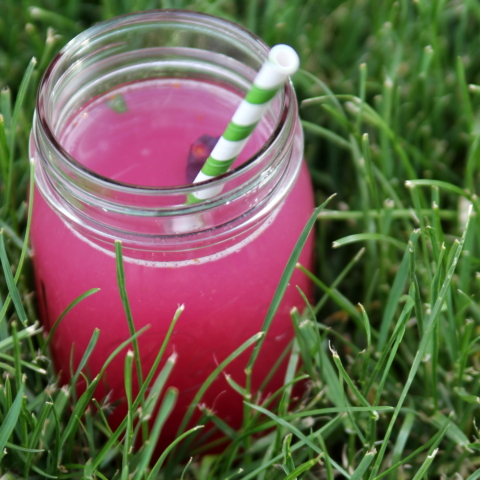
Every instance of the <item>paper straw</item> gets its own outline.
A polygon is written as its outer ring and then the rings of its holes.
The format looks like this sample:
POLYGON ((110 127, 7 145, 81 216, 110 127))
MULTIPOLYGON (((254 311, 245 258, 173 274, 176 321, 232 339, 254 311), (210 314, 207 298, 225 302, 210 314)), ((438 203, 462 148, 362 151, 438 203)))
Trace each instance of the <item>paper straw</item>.
MULTIPOLYGON (((199 183, 216 177, 228 171, 248 141, 258 123, 263 116, 275 95, 284 84, 288 77, 297 71, 300 63, 298 55, 291 46, 280 44, 273 47, 270 51, 268 59, 263 65, 254 80, 252 86, 237 109, 223 134, 219 139, 193 183, 199 183)), ((217 186, 189 194, 187 200, 188 204, 196 203, 214 196, 221 192, 223 186, 217 186)))

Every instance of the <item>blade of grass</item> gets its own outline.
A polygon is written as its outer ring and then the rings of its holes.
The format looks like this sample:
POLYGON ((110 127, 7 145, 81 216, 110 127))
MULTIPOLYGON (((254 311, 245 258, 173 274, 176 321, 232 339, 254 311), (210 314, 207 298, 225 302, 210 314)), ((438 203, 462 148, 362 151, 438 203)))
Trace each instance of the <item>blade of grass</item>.
POLYGON ((370 146, 369 139, 369 135, 366 133, 362 135, 362 148, 363 156, 365 161, 365 165, 368 176, 367 177, 367 181, 371 196, 372 196, 376 209, 380 212, 381 208, 379 196, 374 176, 372 164, 372 159, 370 146))
MULTIPOLYGON (((401 263, 389 294, 386 307, 382 318, 378 341, 375 349, 378 351, 382 350, 385 345, 390 327, 400 298, 409 274, 410 258, 410 248, 407 248, 401 263)), ((409 241, 409 245, 415 247, 417 241, 420 233, 417 229, 411 235, 409 241)))
POLYGON ((398 479, 398 475, 395 472, 398 467, 405 464, 409 462, 416 457, 425 450, 429 449, 430 452, 437 448, 444 436, 450 425, 450 421, 447 421, 439 431, 429 440, 423 445, 422 445, 412 453, 400 461, 394 464, 375 478, 374 480, 379 480, 389 474, 394 475, 394 479, 398 479))
POLYGON ((377 452, 375 449, 371 450, 372 451, 367 452, 354 472, 350 478, 352 479, 350 480, 360 480, 364 477, 363 476, 368 469, 375 456, 377 452))
MULTIPOLYGON (((325 453, 318 447, 306 436, 297 428, 289 423, 285 420, 279 417, 273 413, 257 405, 249 403, 249 407, 259 411, 273 420, 277 424, 282 426, 293 433, 300 439, 309 447, 319 455, 323 455, 325 453)), ((332 465, 336 468, 338 472, 345 476, 346 478, 350 479, 351 477, 338 463, 331 459, 332 465)))
MULTIPOLYGON (((352 303, 339 291, 335 288, 330 288, 314 275, 307 275, 312 279, 314 283, 322 289, 328 297, 329 297, 343 310, 348 313, 349 317, 354 320, 357 326, 363 326, 363 319, 361 315, 352 303)), ((376 333, 374 330, 373 332, 375 335, 376 333)))
MULTIPOLYGON (((26 69, 19 88, 14 107, 9 128, 10 132, 9 139, 9 149, 12 161, 13 159, 14 149, 16 132, 21 110, 24 104, 26 94, 32 79, 33 71, 35 67, 37 62, 35 58, 36 57, 32 57, 26 69)), ((11 170, 9 173, 11 174, 11 170)))
POLYGON ((18 452, 33 453, 42 453, 46 450, 42 449, 36 449, 19 447, 18 445, 13 444, 9 442, 6 442, 6 448, 13 450, 20 451, 18 452))
MULTIPOLYGON (((263 407, 266 408, 270 405, 272 405, 275 400, 283 394, 284 391, 292 386, 296 383, 301 382, 310 378, 307 374, 298 376, 291 381, 286 383, 274 393, 267 397, 262 404, 263 407)), ((251 421, 247 425, 247 431, 250 426, 254 424, 257 418, 256 415, 259 416, 261 415, 258 412, 251 417, 251 421)), ((245 397, 243 399, 251 400, 245 397)))
MULTIPOLYGON (((310 348, 306 338, 310 332, 304 334, 305 328, 302 328, 302 321, 298 311, 295 306, 290 313, 295 333, 294 341, 287 369, 286 375, 284 383, 288 383, 294 376, 298 366, 299 357, 301 356, 303 362, 303 366, 310 378, 315 378, 315 374, 313 370, 311 356, 312 358, 312 349, 310 348)), ((307 325, 306 321, 303 322, 303 326, 307 325)))
MULTIPOLYGON (((156 418, 147 444, 139 462, 136 473, 133 477, 133 480, 139 480, 144 474, 145 469, 148 467, 158 440, 162 428, 165 422, 170 415, 178 397, 178 390, 173 387, 169 387, 161 404, 159 412, 156 418)), ((153 476, 148 478, 154 478, 153 476)))
POLYGON ((218 430, 228 439, 233 440, 237 439, 238 435, 235 429, 234 429, 223 420, 216 415, 215 415, 214 411, 204 405, 199 405, 199 409, 202 413, 204 415, 208 418, 208 421, 213 423, 218 430))
POLYGON ((55 430, 56 424, 57 424, 56 419, 61 417, 64 411, 67 406, 70 396, 70 392, 67 385, 61 388, 56 396, 55 400, 51 402, 53 406, 51 410, 51 414, 48 419, 43 437, 43 440, 48 447, 51 447, 51 443, 56 444, 56 441, 51 442, 51 437, 55 430))
POLYGON ((318 409, 302 411, 298 411, 292 414, 287 415, 283 418, 286 420, 293 420, 297 418, 307 417, 311 417, 324 416, 337 413, 360 412, 370 413, 373 412, 393 412, 394 408, 390 406, 377 406, 359 407, 345 406, 343 407, 329 407, 318 409))
POLYGON ((381 233, 357 233, 353 235, 349 235, 346 237, 340 238, 332 243, 332 247, 335 248, 343 247, 352 243, 365 242, 373 240, 379 242, 385 242, 389 243, 393 245, 403 252, 405 249, 405 244, 397 239, 381 233))
MULTIPOLYGON (((360 105, 362 105, 362 120, 381 130, 388 138, 392 143, 395 151, 399 157, 406 176, 409 178, 416 178, 416 173, 404 147, 404 142, 379 114, 369 105, 356 96, 339 94, 334 96, 340 100, 348 100, 345 104, 346 109, 351 113, 357 117, 360 113, 360 105)), ((324 96, 304 100, 301 105, 313 105, 317 104, 321 105, 329 98, 324 96)))
POLYGON ((332 355, 333 360, 338 370, 339 374, 343 380, 348 386, 355 397, 359 402, 361 404, 365 407, 370 407, 370 405, 357 388, 343 366, 343 365, 336 349, 329 343, 329 348, 332 355))
POLYGON ((478 469, 471 475, 466 479, 469 480, 478 480, 476 479, 480 478, 480 469, 478 469))
POLYGON ((289 432, 285 437, 283 441, 283 445, 282 449, 283 455, 283 462, 282 466, 284 471, 287 475, 295 470, 295 464, 291 452, 290 446, 293 434, 289 432))
POLYGON ((21 357, 20 348, 20 342, 18 341, 17 326, 17 322, 15 321, 11 323, 11 328, 13 340, 13 352, 15 372, 15 378, 16 388, 19 389, 22 383, 21 357))
POLYGON ((160 372, 151 388, 147 398, 145 402, 145 408, 144 413, 142 410, 142 422, 150 419, 161 395, 161 393, 170 374, 176 363, 177 358, 177 354, 174 352, 167 360, 164 366, 160 372))
MULTIPOLYGON (((35 445, 37 445, 40 439, 43 430, 44 430, 47 419, 53 406, 52 402, 45 402, 38 419, 35 428, 31 434, 29 440, 29 447, 33 449, 35 445)), ((25 466, 25 477, 28 478, 28 473, 30 469, 31 462, 33 461, 33 455, 27 455, 25 466)))
POLYGON ((351 150, 351 146, 350 142, 339 135, 327 129, 306 120, 302 120, 302 125, 305 131, 309 132, 323 138, 332 143, 340 147, 349 151, 351 150))
POLYGON ((20 249, 22 249, 24 245, 24 243, 22 240, 8 224, 4 221, 0 219, 0 228, 3 229, 3 230, 6 235, 13 243, 16 246, 20 249))
MULTIPOLYGON (((478 206, 476 200, 471 193, 451 183, 439 180, 421 179, 417 179, 415 180, 409 180, 405 183, 410 186, 423 186, 436 187, 465 198, 471 202, 476 206, 478 206)), ((478 212, 478 208, 474 209, 478 212)))
MULTIPOLYGON (((122 244, 120 240, 115 240, 115 251, 117 275, 117 282, 122 302, 127 320, 129 331, 132 338, 136 332, 126 288, 125 275, 122 250, 122 244)), ((135 338, 133 345, 135 357, 135 361, 138 383, 140 387, 143 385, 143 378, 140 353, 138 342, 135 338)))
POLYGON ((130 349, 125 356, 124 369, 124 378, 125 392, 127 400, 127 427, 124 439, 122 462, 122 479, 128 480, 129 474, 129 458, 133 435, 133 428, 132 393, 132 371, 134 354, 130 349))
MULTIPOLYGON (((318 353, 321 345, 320 336, 319 330, 327 331, 331 334, 337 339, 344 344, 350 348, 356 355, 361 351, 356 345, 351 342, 343 335, 330 327, 323 324, 318 321, 318 317, 314 309, 310 304, 307 297, 301 290, 297 285, 298 291, 307 306, 311 316, 312 320, 312 340, 314 336, 317 345, 313 353, 318 357, 318 353)), ((316 277, 309 272, 308 272, 307 276, 313 280, 314 278, 318 281, 316 277)), ((303 271, 305 271, 301 264, 296 267, 303 271)), ((328 294, 325 294, 324 298, 328 298, 328 294)), ((318 360, 319 364, 321 362, 318 360)))
MULTIPOLYGON (((318 216, 329 202, 333 196, 331 196, 326 201, 316 208, 303 230, 294 248, 280 280, 261 329, 262 332, 268 332, 269 328, 282 299, 298 260, 312 228, 315 223, 318 216)), ((247 377, 246 389, 250 394, 251 388, 251 376, 253 368, 261 349, 265 335, 263 335, 255 346, 248 362, 246 369, 247 377)))
POLYGON ((413 480, 421 480, 425 476, 427 471, 431 465, 435 458, 438 452, 438 449, 435 449, 432 453, 428 455, 422 465, 413 478, 413 480))
POLYGON ((220 363, 212 373, 208 377, 197 392, 183 419, 181 424, 177 432, 177 437, 183 433, 189 422, 197 405, 198 405, 204 394, 215 379, 222 372, 224 368, 242 353, 257 342, 259 338, 263 337, 265 333, 260 331, 245 342, 224 360, 220 363))
POLYGON ((12 120, 12 106, 11 91, 8 86, 4 86, 0 91, 0 112, 2 115, 5 128, 5 134, 9 140, 10 139, 10 135, 12 120))
MULTIPOLYGON (((250 480, 258 478, 257 475, 264 471, 269 467, 281 461, 283 457, 283 454, 279 454, 267 462, 256 468, 252 471, 244 476, 241 480, 250 480)), ((326 432, 330 428, 332 428, 341 422, 341 416, 338 416, 331 420, 325 425, 315 432, 311 434, 307 437, 309 440, 313 440, 320 435, 326 432)), ((301 439, 291 448, 292 452, 304 448, 305 444, 301 439)))
POLYGON ((141 400, 144 396, 148 387, 157 371, 157 369, 162 359, 171 337, 178 320, 185 308, 184 305, 180 305, 176 310, 171 323, 163 341, 161 347, 143 384, 141 387, 133 405, 133 409, 137 409, 141 402, 141 400))
MULTIPOLYGON (((111 362, 118 354, 122 350, 144 332, 148 329, 148 327, 144 327, 127 340, 118 346, 106 360, 99 373, 88 386, 85 392, 80 397, 74 408, 66 426, 63 430, 59 443, 60 451, 67 440, 68 439, 73 436, 78 426, 80 419, 92 398, 96 388, 106 369, 111 362)), ((93 470, 97 467, 92 466, 93 470)))
POLYGON ((361 311, 365 329, 367 344, 365 350, 365 354, 362 365, 362 369, 360 377, 360 382, 365 385, 368 372, 368 368, 370 360, 371 348, 371 332, 370 321, 366 312, 362 304, 359 303, 358 305, 361 311))
MULTIPOLYGON (((166 448, 157 461, 148 477, 148 480, 152 480, 156 478, 158 474, 163 463, 168 455, 176 446, 179 443, 186 437, 192 433, 205 427, 202 425, 198 425, 185 432, 179 436, 166 448)), ((192 460, 192 456, 184 469, 181 477, 182 479, 186 471, 192 460)))
MULTIPOLYGON (((11 267, 7 257, 4 240, 4 235, 3 230, 0 230, 0 259, 8 288, 11 297, 16 311, 19 319, 25 327, 27 323, 27 316, 25 312, 19 292, 15 284, 14 278, 12 274, 11 267)), ((0 322, 4 319, 0 318, 0 322)))
MULTIPOLYGON (((344 109, 339 101, 339 96, 334 94, 330 88, 320 79, 304 69, 299 69, 298 74, 305 77, 313 83, 319 86, 327 95, 322 97, 323 101, 331 101, 335 106, 338 111, 342 113, 343 116, 346 116, 344 109)), ((311 98, 302 101, 301 106, 307 106, 315 102, 316 98, 311 98)))
POLYGON ((81 359, 77 369, 71 379, 70 383, 71 391, 75 396, 75 390, 77 383, 79 377, 83 369, 86 365, 95 347, 100 335, 100 329, 95 328, 93 332, 90 340, 81 359))
POLYGON ((34 6, 29 9, 31 18, 40 21, 48 26, 52 26, 59 29, 70 31, 74 33, 80 33, 80 28, 78 24, 67 17, 58 13, 56 13, 46 9, 34 6))
MULTIPOLYGON (((396 357, 398 349, 402 341, 405 330, 405 325, 408 320, 414 305, 414 301, 410 298, 408 298, 400 317, 398 324, 398 330, 397 328, 391 338, 395 340, 394 341, 389 354, 383 372, 382 377, 378 385, 374 401, 374 405, 378 405, 380 402, 381 396, 392 365, 396 357)), ((378 365, 383 365, 387 352, 386 348, 378 362, 378 365)), ((372 373, 372 378, 376 377, 378 370, 375 370, 374 375, 372 373)))
POLYGON ((370 476, 370 480, 376 476, 382 462, 394 424, 407 395, 430 341, 442 307, 459 259, 470 222, 471 216, 471 210, 468 219, 467 225, 460 241, 456 240, 451 260, 448 266, 446 275, 438 298, 432 310, 429 321, 426 325, 425 332, 415 357, 404 387, 400 396, 400 398, 385 435, 380 451, 370 476))
MULTIPOLYGON (((363 433, 357 421, 351 411, 349 407, 349 403, 347 395, 345 391, 344 383, 348 384, 340 372, 338 376, 341 396, 343 397, 343 401, 347 406, 347 415, 348 419, 345 423, 345 428, 349 435, 350 444, 352 445, 354 440, 354 435, 356 435, 361 443, 365 446, 366 441, 363 433)), ((331 345, 329 341, 329 348, 332 354, 331 345)), ((335 364, 335 357, 334 362, 335 364)), ((349 449, 352 450, 352 448, 349 449)))
MULTIPOLYGON (((146 378, 133 404, 132 409, 135 411, 141 403, 141 399, 144 398, 148 386, 152 380, 157 370, 172 334, 177 321, 184 310, 184 306, 180 305, 177 309, 168 330, 158 354, 147 377, 146 378)), ((127 419, 126 416, 121 423, 105 444, 93 462, 92 467, 95 471, 97 469, 103 460, 108 454, 112 447, 116 444, 118 439, 125 429, 126 425, 127 419)))
MULTIPOLYGON (((15 285, 17 285, 20 275, 22 271, 25 258, 28 251, 28 243, 30 234, 34 197, 34 163, 32 159, 30 163, 29 192, 28 197, 29 201, 28 205, 27 222, 24 239, 22 244, 22 248, 15 275, 14 280, 15 285)), ((10 304, 11 298, 12 298, 10 292, 1 308, 0 315, 0 323, 1 323, 10 304)))
POLYGON ((325 442, 322 436, 318 434, 318 440, 321 447, 324 453, 324 460, 326 472, 326 479, 329 480, 334 480, 334 476, 331 462, 330 457, 327 450, 325 442))
POLYGON ((300 465, 296 468, 289 474, 286 476, 284 480, 296 480, 298 476, 305 472, 309 470, 319 462, 323 455, 319 455, 319 456, 304 463, 300 465))
POLYGON ((3 422, 0 427, 0 460, 4 455, 4 449, 18 421, 22 407, 23 401, 23 396, 25 387, 25 383, 26 377, 24 377, 21 384, 14 401, 7 413, 3 422))
POLYGON ((233 380, 229 374, 224 374, 224 377, 227 382, 233 390, 237 392, 238 394, 244 398, 246 398, 248 395, 245 389, 238 384, 238 383, 233 380))
MULTIPOLYGON (((59 477, 50 475, 46 472, 45 472, 33 464, 32 463, 31 467, 39 476, 40 474, 40 478, 47 478, 56 479, 59 477)), ((26 458, 24 454, 20 451, 15 451, 11 452, 14 453, 20 460, 23 464, 26 462, 26 458)))
MULTIPOLYGON (((193 457, 190 457, 189 461, 188 461, 183 470, 181 475, 180 480, 184 480, 185 475, 187 470, 191 464, 193 459, 193 457)), ((200 427, 196 427, 194 428, 198 428, 200 427)), ((186 433, 188 433, 187 431, 186 433)))
MULTIPOLYGON (((293 344, 285 375, 284 381, 284 385, 291 385, 286 388, 282 397, 285 401, 285 406, 286 408, 285 413, 287 413, 290 402, 290 398, 293 386, 293 381, 296 375, 298 369, 298 365, 300 360, 300 348, 299 343, 295 337, 293 344)), ((282 411, 279 407, 279 412, 283 412, 282 411)))
MULTIPOLYGON (((349 261, 347 265, 330 285, 330 289, 336 289, 349 274, 354 266, 356 265, 363 256, 365 252, 365 248, 363 246, 354 257, 349 261)), ((329 298, 328 294, 324 294, 316 305, 314 309, 316 315, 324 305, 329 298)), ((297 263, 297 268, 298 268, 313 280, 314 275, 306 269, 301 265, 297 263)), ((321 215, 327 212, 323 211, 319 216, 321 219, 321 215)))
POLYGON ((333 402, 336 407, 347 407, 343 392, 343 388, 327 354, 326 349, 328 348, 325 341, 322 339, 322 348, 320 348, 320 355, 321 361, 320 365, 321 375, 324 384, 328 387, 326 394, 329 399, 333 402))
POLYGON ((100 291, 100 288, 93 288, 80 295, 67 306, 60 316, 59 316, 50 330, 46 339, 42 347, 42 354, 44 354, 50 343, 56 330, 62 321, 69 312, 78 304, 83 300, 91 295, 100 291))
POLYGON ((467 435, 456 425, 444 415, 440 412, 436 412, 431 418, 433 424, 440 428, 448 424, 448 428, 446 430, 446 436, 452 440, 457 446, 462 447, 466 447, 469 442, 467 435))
POLYGON ((36 65, 36 60, 33 56, 26 70, 19 88, 14 107, 9 130, 8 143, 9 155, 8 176, 5 182, 5 195, 3 217, 5 218, 9 210, 8 206, 12 206, 11 192, 13 183, 13 163, 15 152, 15 142, 17 127, 21 110, 23 106, 29 85, 30 85, 34 69, 36 65))
POLYGON ((472 105, 470 101, 470 97, 468 91, 468 86, 466 80, 465 73, 465 69, 463 63, 463 59, 458 55, 456 65, 456 73, 458 82, 457 84, 460 90, 463 109, 464 114, 463 119, 466 123, 466 126, 469 133, 473 131, 474 121, 474 117, 472 105))
POLYGON ((356 129, 358 133, 360 133, 362 124, 362 120, 363 106, 365 104, 366 94, 366 87, 368 72, 368 67, 366 63, 361 63, 359 66, 360 81, 359 82, 360 86, 359 93, 359 97, 361 101, 360 106, 360 111, 357 117, 356 122, 356 129))

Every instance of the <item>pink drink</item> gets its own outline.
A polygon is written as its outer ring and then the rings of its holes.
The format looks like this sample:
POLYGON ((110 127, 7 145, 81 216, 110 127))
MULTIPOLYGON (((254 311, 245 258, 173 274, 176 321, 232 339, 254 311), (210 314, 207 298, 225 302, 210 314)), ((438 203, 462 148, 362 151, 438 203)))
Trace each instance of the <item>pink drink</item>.
MULTIPOLYGON (((179 356, 167 384, 179 388, 179 398, 173 414, 162 432, 161 444, 166 445, 173 439, 182 418, 199 387, 216 366, 245 341, 260 330, 281 275, 301 231, 312 212, 313 200, 309 177, 306 168, 302 166, 297 182, 280 208, 258 229, 235 245, 216 254, 175 263, 160 254, 152 254, 151 262, 125 258, 126 284, 136 329, 152 325, 139 339, 144 378, 151 367, 178 305, 185 304, 164 360, 174 351, 179 356)), ((185 168, 190 146, 202 134, 220 136, 241 98, 235 93, 214 85, 191 80, 160 80, 133 83, 95 99, 70 118, 64 131, 58 134, 60 142, 73 157, 94 172, 115 180, 137 185, 170 186, 185 184, 185 168)), ((43 323, 49 329, 69 303, 87 290, 96 287, 102 290, 83 301, 70 312, 57 330, 51 345, 54 361, 63 381, 68 381, 71 361, 76 369, 95 328, 100 329, 100 338, 88 364, 88 374, 93 378, 113 350, 130 336, 117 285, 115 260, 110 246, 103 248, 88 241, 61 220, 37 191, 35 195, 32 233, 37 289, 43 323)), ((294 336, 289 312, 293 306, 304 307, 296 285, 311 297, 311 285, 301 272, 295 272, 254 369, 253 385, 256 389, 294 336)), ((220 375, 201 400, 232 427, 238 427, 242 417, 242 398, 220 375)), ((124 350, 109 367, 97 399, 110 390, 112 403, 119 401, 111 417, 116 425, 125 413, 124 390, 124 350)), ((258 127, 237 163, 241 163, 261 147, 269 135, 269 123, 265 119, 258 127)), ((225 372, 241 385, 245 385, 244 369, 251 349, 227 367, 225 372)), ((282 386, 285 368, 281 368, 271 381, 264 395, 282 386)), ((310 268, 312 260, 312 241, 310 237, 300 259, 302 264, 310 268)))

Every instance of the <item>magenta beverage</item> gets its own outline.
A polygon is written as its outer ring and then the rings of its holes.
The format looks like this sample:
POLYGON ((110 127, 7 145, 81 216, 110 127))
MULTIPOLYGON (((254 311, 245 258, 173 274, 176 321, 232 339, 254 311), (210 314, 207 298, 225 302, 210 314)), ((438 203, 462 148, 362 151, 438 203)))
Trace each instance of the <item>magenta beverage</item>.
MULTIPOLYGON (((150 370, 178 306, 185 305, 159 369, 173 352, 177 359, 167 384, 180 390, 176 407, 162 432, 161 445, 171 443, 183 417, 200 386, 219 363, 260 330, 279 281, 294 246, 314 207, 308 172, 302 162, 302 137, 294 94, 289 84, 278 94, 230 172, 204 185, 190 185, 203 160, 226 126, 269 50, 254 36, 231 23, 195 13, 158 11, 121 17, 87 30, 65 47, 46 72, 39 93, 31 147, 36 166, 36 189, 31 239, 41 319, 48 331, 69 303, 92 287, 101 289, 71 309, 56 331, 51 346, 55 366, 65 383, 78 366, 95 329, 100 329, 100 337, 84 372, 93 379, 113 350, 130 336, 116 278, 115 240, 122 241, 126 284, 136 330, 151 325, 138 339, 144 379, 150 370), (213 181, 222 186, 221 194, 193 205, 184 204, 188 193, 211 186, 213 181)), ((304 308, 297 285, 311 298, 311 283, 299 272, 294 272, 253 371, 253 391, 257 389, 292 340, 291 308, 304 308)), ((220 374, 200 401, 235 428, 242 421, 243 399, 220 374)), ((108 393, 113 409, 110 419, 116 426, 125 414, 124 370, 125 348, 109 366, 95 396, 99 400, 108 393)), ((227 366, 224 373, 245 387, 245 368, 251 348, 227 366)), ((264 397, 281 386, 286 371, 282 366, 262 393, 264 397)), ((299 261, 311 268, 313 243, 309 237, 299 261)))

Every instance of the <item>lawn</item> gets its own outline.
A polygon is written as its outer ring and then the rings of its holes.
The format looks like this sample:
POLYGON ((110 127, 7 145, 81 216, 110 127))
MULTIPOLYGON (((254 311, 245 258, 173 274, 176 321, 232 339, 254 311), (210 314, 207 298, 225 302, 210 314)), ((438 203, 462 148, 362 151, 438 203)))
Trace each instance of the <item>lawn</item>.
MULTIPOLYGON (((475 192, 480 188, 480 4, 474 0, 139 0, 0 0, 0 262, 0 480, 28 478, 249 480, 301 479, 480 479, 480 433, 474 420, 480 403, 480 202, 475 192), (235 432, 212 412, 206 412, 200 421, 211 422, 224 438, 222 453, 202 454, 207 447, 195 443, 196 430, 180 445, 153 459, 149 442, 135 442, 127 420, 115 431, 110 430, 104 412, 91 402, 95 379, 79 399, 72 385, 60 386, 48 354, 49 338, 38 323, 28 240, 29 206, 26 201, 31 173, 28 158, 28 141, 38 82, 51 59, 66 42, 94 23, 123 13, 152 8, 190 9, 229 19, 258 34, 267 44, 288 43, 301 55, 301 70, 293 76, 305 135, 305 154, 315 191, 316 206, 336 194, 316 217, 316 268, 311 273, 298 265, 317 285, 316 302, 291 313, 297 336, 289 356, 291 368, 275 400, 266 403, 247 396, 243 427, 235 432), (308 387, 302 399, 295 399, 290 386, 302 378, 308 387)), ((127 356, 126 384, 131 367, 134 357, 127 356)), ((129 418, 135 419, 140 413, 132 407, 129 418)), ((162 401, 167 411, 170 398, 167 394, 162 401)), ((146 426, 143 435, 153 435, 146 426)))

